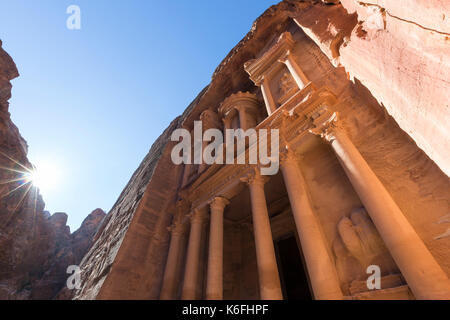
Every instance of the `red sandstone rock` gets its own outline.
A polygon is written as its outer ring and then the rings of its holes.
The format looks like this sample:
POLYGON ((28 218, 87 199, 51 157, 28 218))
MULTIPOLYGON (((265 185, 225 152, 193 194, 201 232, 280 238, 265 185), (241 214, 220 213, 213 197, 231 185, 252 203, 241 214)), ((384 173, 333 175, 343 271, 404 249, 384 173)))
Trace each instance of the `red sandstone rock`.
MULTIPOLYGON (((67 277, 66 270, 68 265, 79 263, 91 244, 95 233, 105 214, 101 209, 94 210, 84 221, 80 228, 71 235, 67 223, 67 213, 56 213, 50 216, 49 212, 43 211, 44 203, 38 191, 33 187, 25 195, 26 186, 6 196, 11 191, 19 186, 21 181, 0 185, 0 193, 2 197, 0 201, 0 299, 52 299, 64 285, 67 277)), ((1 48, 0 40, 0 167, 24 170, 10 159, 16 160, 26 167, 32 168, 27 158, 27 145, 16 127, 12 122, 8 110, 8 100, 11 95, 11 80, 19 75, 12 58, 1 48)), ((17 172, 0 169, 0 180, 4 181, 17 178, 17 172)))
POLYGON ((450 2, 433 0, 395 1, 374 0, 361 2, 350 0, 342 0, 342 4, 349 13, 357 13, 360 25, 355 28, 340 50, 340 62, 351 76, 361 81, 394 118, 402 129, 410 135, 418 145, 446 174, 450 176, 450 145, 448 120, 450 116, 449 102, 450 94, 448 87, 450 80, 450 2))

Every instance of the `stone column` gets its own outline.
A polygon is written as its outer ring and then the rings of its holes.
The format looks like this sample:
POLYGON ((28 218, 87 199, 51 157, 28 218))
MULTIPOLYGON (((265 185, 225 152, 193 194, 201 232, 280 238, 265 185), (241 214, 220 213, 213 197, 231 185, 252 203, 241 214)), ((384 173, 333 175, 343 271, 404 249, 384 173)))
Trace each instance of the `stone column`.
POLYGON ((286 66, 290 72, 292 76, 296 82, 300 90, 304 88, 309 81, 301 69, 293 58, 291 53, 289 51, 288 53, 285 60, 283 61, 286 66))
POLYGON ((241 180, 248 184, 250 191, 252 211, 252 216, 256 250, 260 291, 260 297, 264 300, 283 300, 280 282, 274 247, 264 189, 265 177, 260 176, 259 169, 255 169, 255 172, 241 180))
POLYGON ((177 292, 179 280, 180 268, 180 264, 181 250, 182 250, 185 237, 185 227, 181 221, 177 221, 168 229, 171 233, 171 237, 167 260, 165 269, 164 274, 162 287, 160 295, 160 300, 167 300, 176 299, 177 292))
POLYGON ((337 124, 337 113, 333 113, 326 121, 315 121, 317 128, 310 131, 313 133, 318 134, 329 142, 343 168, 365 207, 382 238, 416 298, 421 299, 450 299, 450 280, 430 252, 395 202, 349 138, 344 129, 337 124))
POLYGON ((222 197, 216 197, 210 204, 211 213, 210 220, 209 249, 207 273, 207 278, 206 299, 211 300, 219 300, 223 299, 223 215, 225 206, 229 204, 228 200, 222 197))
POLYGON ((248 129, 248 123, 247 125, 248 119, 246 109, 245 107, 241 107, 237 109, 239 113, 240 127, 241 129, 246 130, 248 129))
POLYGON ((261 90, 266 107, 267 113, 269 117, 277 108, 277 106, 273 98, 272 94, 270 90, 270 84, 266 76, 264 78, 261 84, 260 83, 261 90))
POLYGON ((343 295, 341 290, 339 281, 333 261, 330 257, 325 240, 320 227, 320 223, 313 210, 309 197, 305 181, 293 151, 289 150, 282 155, 281 164, 281 169, 290 201, 291 208, 300 242, 313 292, 315 299, 323 300, 338 299, 342 299, 343 295))
POLYGON ((251 128, 255 128, 257 124, 257 119, 256 115, 258 109, 247 106, 239 106, 238 109, 241 129, 246 130, 251 128))
POLYGON ((198 281, 199 260, 201 244, 202 227, 204 222, 207 215, 207 207, 202 208, 194 210, 190 217, 191 223, 189 239, 187 253, 186 263, 182 293, 182 300, 192 300, 196 299, 196 288, 198 281))

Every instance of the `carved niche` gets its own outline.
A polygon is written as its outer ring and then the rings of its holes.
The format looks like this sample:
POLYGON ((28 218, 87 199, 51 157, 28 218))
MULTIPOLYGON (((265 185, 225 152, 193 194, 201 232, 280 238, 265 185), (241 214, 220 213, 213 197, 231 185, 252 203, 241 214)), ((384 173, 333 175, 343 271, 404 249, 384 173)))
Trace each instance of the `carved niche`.
POLYGON ((337 227, 338 235, 333 243, 333 250, 335 257, 337 271, 343 285, 344 292, 348 293, 354 285, 362 280, 366 280, 368 276, 366 272, 368 266, 373 265, 379 266, 381 271, 382 276, 398 274, 399 270, 370 218, 364 208, 359 208, 352 211, 349 216, 345 216, 338 222, 337 227))
POLYGON ((291 97, 292 97, 297 90, 296 89, 296 85, 294 80, 292 76, 287 72, 285 72, 281 77, 277 94, 278 99, 277 101, 279 105, 281 105, 285 102, 291 97))
POLYGON ((246 62, 244 67, 250 78, 257 86, 261 87, 262 94, 266 105, 267 113, 270 116, 275 110, 281 106, 292 97, 300 92, 309 82, 305 75, 297 63, 297 59, 294 53, 295 42, 290 32, 284 32, 279 37, 274 45, 260 57, 246 62))

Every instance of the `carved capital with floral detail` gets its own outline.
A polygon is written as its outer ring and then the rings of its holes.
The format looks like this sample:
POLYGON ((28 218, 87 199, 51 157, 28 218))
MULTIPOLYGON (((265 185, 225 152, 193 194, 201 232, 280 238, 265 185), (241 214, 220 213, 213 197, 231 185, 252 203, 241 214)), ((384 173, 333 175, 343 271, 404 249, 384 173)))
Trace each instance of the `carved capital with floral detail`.
POLYGON ((201 208, 196 208, 192 210, 192 212, 187 216, 190 218, 191 222, 191 224, 194 223, 203 223, 207 218, 208 209, 206 206, 201 208))
POLYGON ((342 129, 340 122, 338 122, 338 115, 337 111, 332 113, 327 113, 319 117, 313 121, 315 127, 309 130, 309 132, 315 135, 318 135, 329 143, 332 143, 336 138, 336 132, 342 129))
POLYGON ((184 222, 182 218, 176 215, 174 218, 174 220, 171 225, 167 228, 168 230, 172 235, 173 236, 178 236, 183 235, 186 231, 186 227, 184 222))
POLYGON ((240 182, 241 181, 249 185, 256 184, 260 184, 264 185, 265 183, 269 181, 269 177, 264 175, 264 176, 260 174, 260 170, 259 168, 255 166, 255 167, 251 169, 251 171, 247 173, 244 177, 240 178, 240 182))
POLYGON ((280 149, 280 155, 279 153, 280 163, 282 165, 288 163, 296 163, 300 158, 301 160, 302 156, 297 154, 288 144, 286 145, 280 149))

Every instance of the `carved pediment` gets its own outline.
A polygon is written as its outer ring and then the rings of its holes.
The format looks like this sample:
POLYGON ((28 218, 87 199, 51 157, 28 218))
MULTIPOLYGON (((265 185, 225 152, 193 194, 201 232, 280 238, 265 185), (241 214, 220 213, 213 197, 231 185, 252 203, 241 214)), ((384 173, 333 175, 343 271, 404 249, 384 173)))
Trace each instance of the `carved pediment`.
POLYGON ((280 36, 275 44, 261 57, 257 59, 253 59, 249 61, 244 64, 244 68, 250 76, 250 78, 254 83, 258 85, 262 82, 264 75, 270 73, 269 70, 279 63, 279 60, 284 58, 291 51, 294 46, 294 41, 290 32, 283 32, 280 36))

